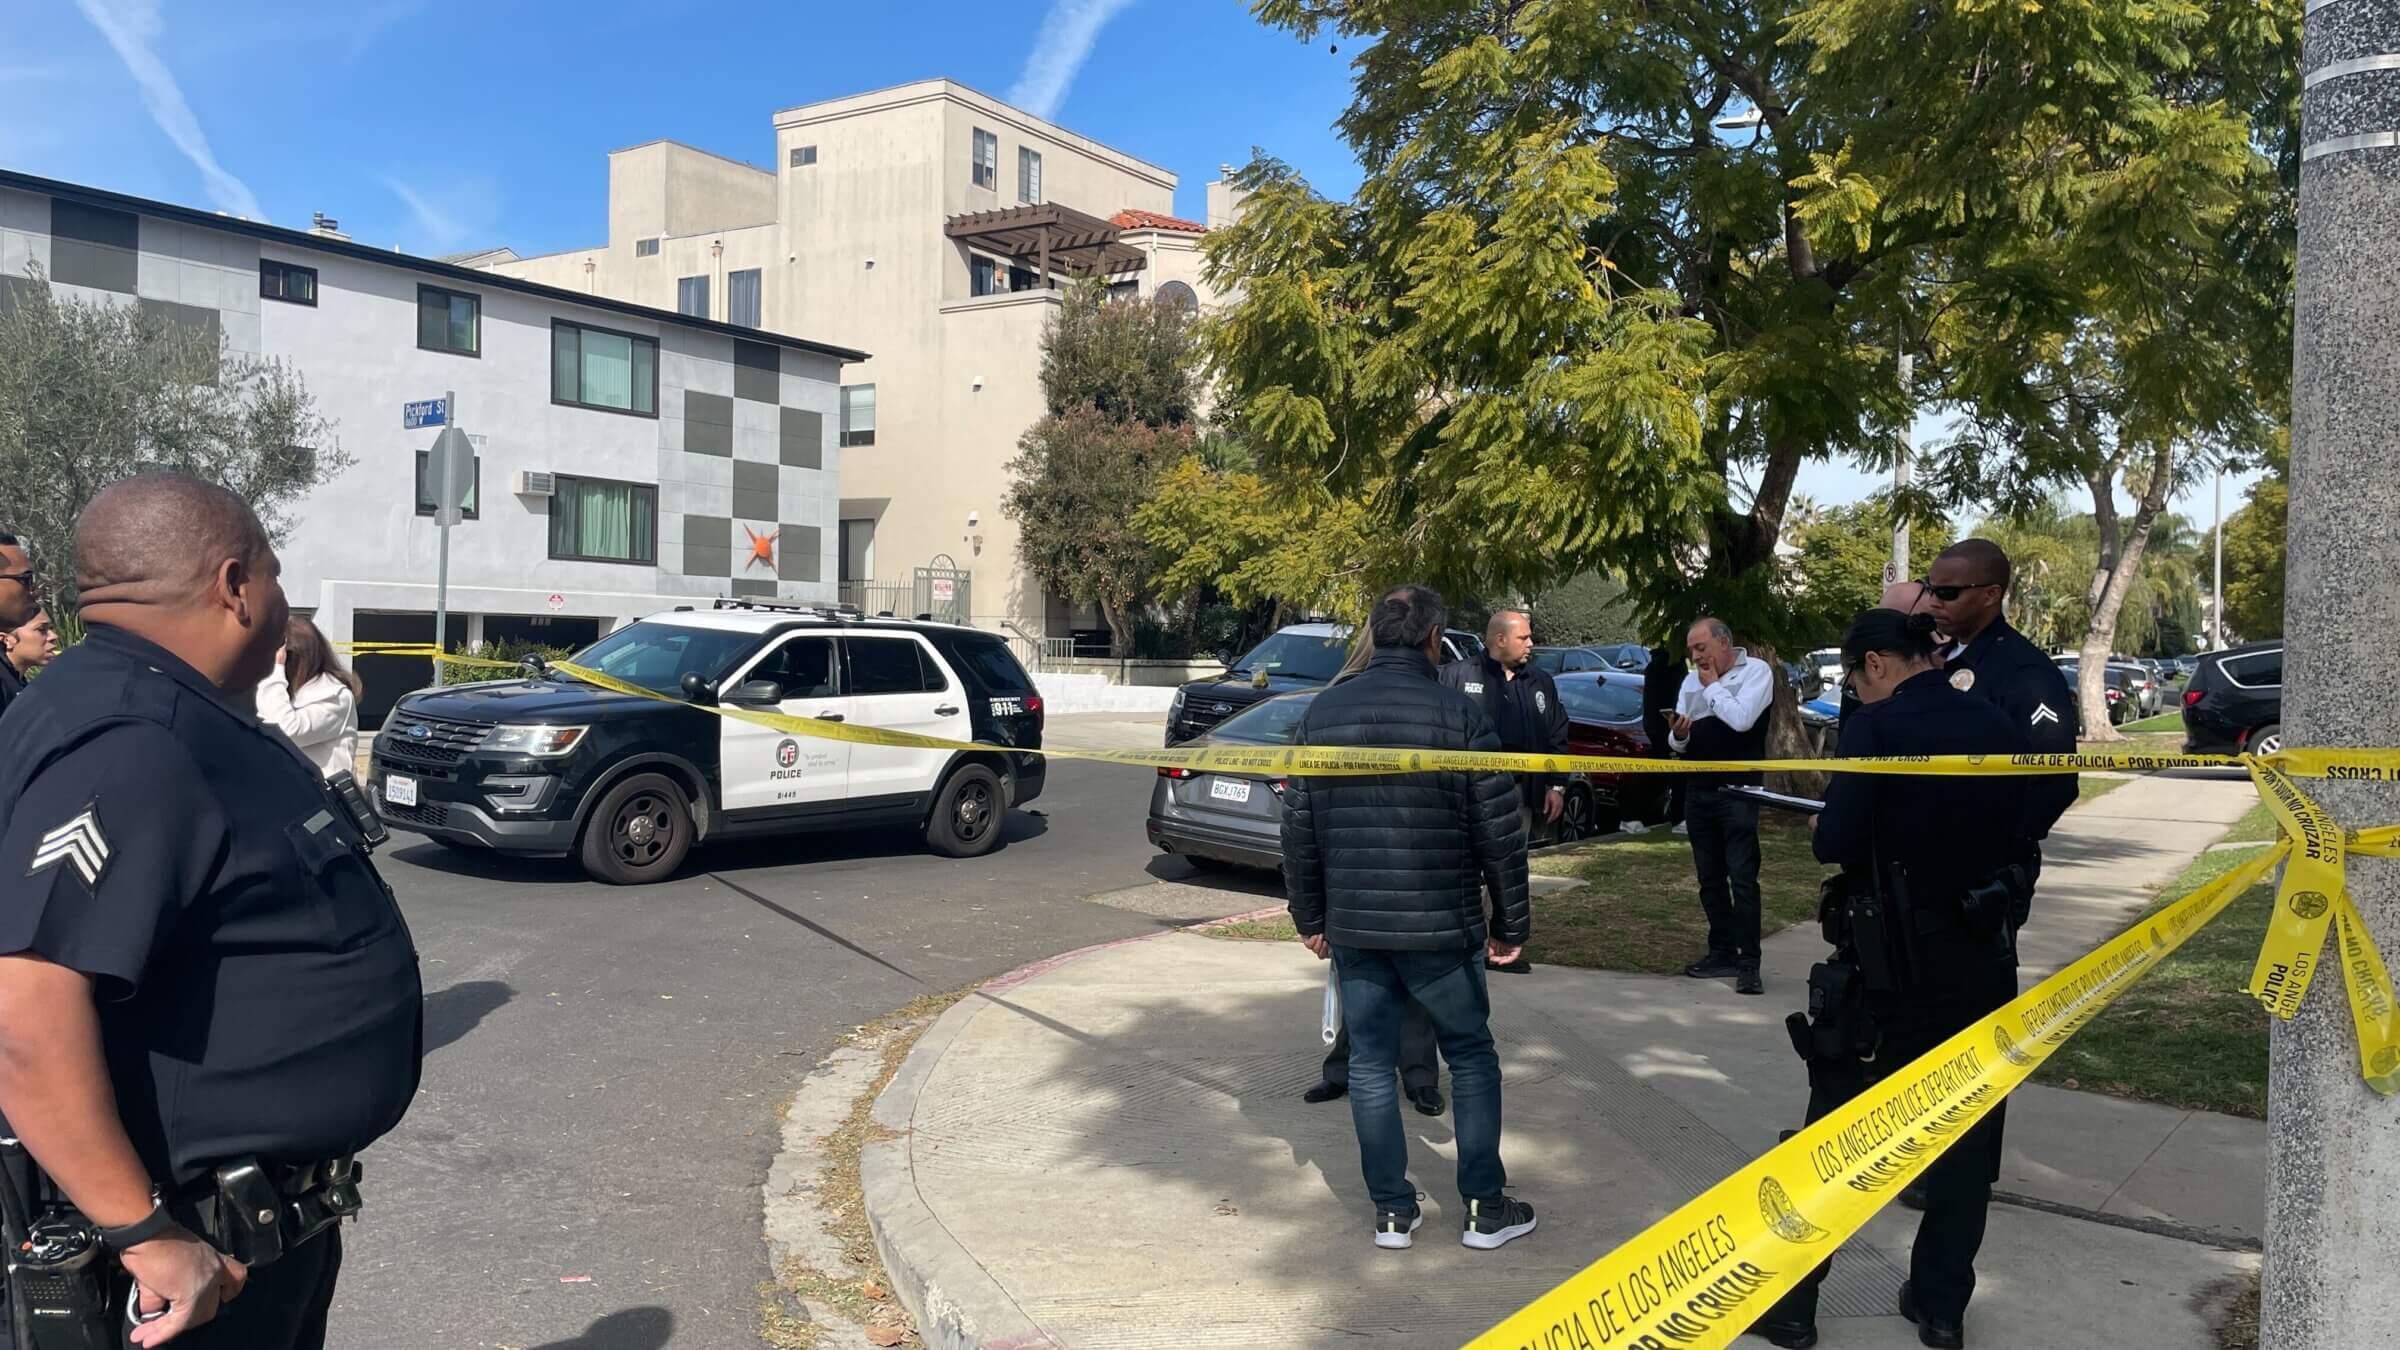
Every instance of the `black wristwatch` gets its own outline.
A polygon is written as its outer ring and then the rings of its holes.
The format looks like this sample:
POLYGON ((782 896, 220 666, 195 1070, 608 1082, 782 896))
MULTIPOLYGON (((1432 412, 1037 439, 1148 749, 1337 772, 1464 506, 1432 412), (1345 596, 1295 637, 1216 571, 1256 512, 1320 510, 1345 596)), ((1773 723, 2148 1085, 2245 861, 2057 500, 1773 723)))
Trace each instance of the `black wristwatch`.
POLYGON ((153 1191, 153 1209, 144 1217, 131 1224, 115 1228, 98 1228, 97 1233, 102 1243, 113 1251, 122 1252, 133 1246, 155 1239, 178 1227, 177 1222, 165 1208, 160 1193, 153 1191))

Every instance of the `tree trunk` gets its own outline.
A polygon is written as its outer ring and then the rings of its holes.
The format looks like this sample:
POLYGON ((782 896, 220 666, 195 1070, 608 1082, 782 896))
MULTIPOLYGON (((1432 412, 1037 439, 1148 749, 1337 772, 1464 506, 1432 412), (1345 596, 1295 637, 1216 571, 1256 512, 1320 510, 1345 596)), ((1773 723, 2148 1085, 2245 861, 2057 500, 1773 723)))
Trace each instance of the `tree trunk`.
POLYGON ((2080 655, 2078 698, 2084 740, 2117 741, 2122 739, 2109 722, 2105 692, 2107 667, 2123 602, 2142 560, 2153 525, 2164 506, 2172 475, 2173 446, 2165 443, 2153 452, 2149 479, 2126 538, 2103 578, 2080 655))
MULTIPOLYGON (((1745 648, 1754 658, 1767 662, 1775 673, 1774 690, 1768 714, 1769 724, 1765 756, 1769 759, 1815 758, 1816 748, 1810 741, 1800 715, 1796 688, 1782 676, 1782 663, 1774 646, 1753 643, 1745 648)), ((1806 797, 1822 797, 1827 776, 1813 772, 1778 772, 1765 775, 1764 785, 1771 790, 1806 797)))
POLYGON ((2087 588, 2086 613, 2096 613, 2121 548, 2121 522, 2114 498, 2114 486, 2123 457, 2121 452, 2110 457, 2098 468, 2085 476, 2092 495, 2098 544, 2094 571, 2087 588))
POLYGON ((1131 623, 1127 605, 1123 602, 1102 598, 1099 603, 1104 620, 1111 634, 1112 657, 1122 660, 1131 656, 1133 648, 1131 623))

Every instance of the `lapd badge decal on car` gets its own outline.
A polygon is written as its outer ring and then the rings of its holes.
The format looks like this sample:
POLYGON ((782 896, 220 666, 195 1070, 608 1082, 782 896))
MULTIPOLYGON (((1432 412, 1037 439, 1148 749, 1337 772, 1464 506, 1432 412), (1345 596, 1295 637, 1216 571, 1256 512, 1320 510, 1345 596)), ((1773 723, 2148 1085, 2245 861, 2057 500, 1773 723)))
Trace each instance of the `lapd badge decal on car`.
POLYGON ((88 890, 93 890, 108 868, 111 851, 93 805, 88 804, 79 814, 41 836, 26 875, 31 876, 62 864, 72 867, 88 890))

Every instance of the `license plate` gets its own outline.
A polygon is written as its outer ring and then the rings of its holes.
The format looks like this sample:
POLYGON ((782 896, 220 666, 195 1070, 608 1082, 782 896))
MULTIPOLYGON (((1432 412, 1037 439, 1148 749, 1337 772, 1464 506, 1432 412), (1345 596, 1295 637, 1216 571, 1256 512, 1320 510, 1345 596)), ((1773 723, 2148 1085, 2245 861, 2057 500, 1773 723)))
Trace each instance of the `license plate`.
POLYGON ((1211 782, 1210 790, 1212 798, 1238 803, 1246 803, 1250 800, 1252 785, 1249 781, 1239 779, 1217 778, 1211 782))
POLYGON ((419 805, 418 782, 409 776, 390 775, 385 779, 384 794, 386 801, 393 805, 411 807, 419 805))

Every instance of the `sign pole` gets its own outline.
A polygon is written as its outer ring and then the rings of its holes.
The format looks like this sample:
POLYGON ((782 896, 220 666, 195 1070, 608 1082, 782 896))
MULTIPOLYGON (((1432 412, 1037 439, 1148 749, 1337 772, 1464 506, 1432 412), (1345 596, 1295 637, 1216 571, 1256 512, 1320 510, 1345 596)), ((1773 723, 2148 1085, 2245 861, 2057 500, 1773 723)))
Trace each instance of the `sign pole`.
MULTIPOLYGON (((446 651, 447 587, 450 532, 457 512, 448 506, 456 491, 455 485, 448 481, 449 456, 436 454, 433 460, 442 477, 436 491, 438 546, 437 582, 434 644, 438 653, 446 651)), ((455 391, 446 391, 444 398, 445 430, 455 429, 458 424, 455 391)), ((436 687, 445 685, 445 663, 437 656, 434 661, 433 682, 436 687)))

